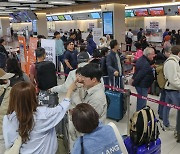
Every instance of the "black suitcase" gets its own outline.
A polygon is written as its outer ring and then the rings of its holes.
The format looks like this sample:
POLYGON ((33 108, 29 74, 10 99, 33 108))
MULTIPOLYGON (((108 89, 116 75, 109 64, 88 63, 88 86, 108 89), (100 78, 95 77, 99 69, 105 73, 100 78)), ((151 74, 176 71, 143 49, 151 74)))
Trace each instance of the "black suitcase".
POLYGON ((41 90, 47 90, 55 86, 57 86, 56 68, 55 67, 54 63, 53 63, 49 61, 41 61, 43 62, 36 63, 35 66, 37 74, 38 89, 39 88, 41 90))

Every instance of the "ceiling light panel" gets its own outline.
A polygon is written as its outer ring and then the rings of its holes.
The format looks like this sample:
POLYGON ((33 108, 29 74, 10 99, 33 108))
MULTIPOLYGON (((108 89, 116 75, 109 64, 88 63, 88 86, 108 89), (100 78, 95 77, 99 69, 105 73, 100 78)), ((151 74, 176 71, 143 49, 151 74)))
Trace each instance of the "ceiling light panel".
POLYGON ((14 3, 4 2, 0 2, 0 6, 2 7, 3 6, 20 6, 20 4, 18 3, 14 3))
POLYGON ((30 4, 31 7, 35 7, 38 8, 36 7, 45 8, 50 7, 54 7, 54 5, 44 4, 30 4))
POLYGON ((14 9, 21 10, 29 10, 31 8, 27 7, 13 7, 14 9))
POLYGON ((0 7, 1 10, 5 10, 7 8, 5 7, 0 7))
POLYGON ((5 11, 7 12, 3 11, 0 11, 0 16, 1 14, 5 14, 14 13, 11 11, 5 11))
POLYGON ((40 1, 38 0, 7 0, 10 2, 14 2, 17 3, 15 2, 19 3, 17 2, 24 3, 35 3, 40 1))
POLYGON ((60 5, 71 5, 75 3, 75 1, 61 0, 63 1, 59 0, 49 0, 48 2, 49 4, 60 5))

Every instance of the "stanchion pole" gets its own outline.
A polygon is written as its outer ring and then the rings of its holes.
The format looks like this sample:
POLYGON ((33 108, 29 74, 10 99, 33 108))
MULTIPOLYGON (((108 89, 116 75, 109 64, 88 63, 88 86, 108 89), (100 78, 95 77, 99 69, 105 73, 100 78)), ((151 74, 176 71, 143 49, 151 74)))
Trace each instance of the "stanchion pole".
POLYGON ((130 89, 126 89, 125 95, 125 99, 127 103, 127 134, 129 137, 129 128, 130 114, 130 97, 131 93, 130 89))

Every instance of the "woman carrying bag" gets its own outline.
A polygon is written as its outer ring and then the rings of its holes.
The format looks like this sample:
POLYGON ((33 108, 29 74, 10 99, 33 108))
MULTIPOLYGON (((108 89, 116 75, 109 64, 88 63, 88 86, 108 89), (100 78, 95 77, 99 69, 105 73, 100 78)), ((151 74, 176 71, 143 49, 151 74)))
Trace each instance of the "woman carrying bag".
MULTIPOLYGON (((31 83, 25 82, 20 82, 15 84, 11 90, 8 111, 3 120, 3 134, 5 142, 6 149, 10 149, 14 147, 12 146, 17 143, 14 141, 20 136, 22 140, 22 144, 19 148, 19 153, 26 154, 55 154, 58 146, 56 134, 55 127, 63 118, 70 104, 70 96, 75 87, 74 83, 70 86, 66 95, 66 98, 54 108, 51 108, 43 106, 38 106, 38 102, 36 98, 36 94, 35 87, 31 83)), ((16 154, 13 151, 12 154, 16 154)))

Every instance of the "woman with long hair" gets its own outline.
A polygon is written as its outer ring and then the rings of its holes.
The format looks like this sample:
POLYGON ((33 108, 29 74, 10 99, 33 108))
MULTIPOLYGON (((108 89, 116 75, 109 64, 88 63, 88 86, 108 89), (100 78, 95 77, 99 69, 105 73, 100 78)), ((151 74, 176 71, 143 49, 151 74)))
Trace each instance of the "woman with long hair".
POLYGON ((10 85, 12 86, 18 82, 23 81, 31 82, 30 81, 30 80, 28 76, 27 77, 26 73, 23 72, 20 66, 20 64, 19 64, 17 59, 15 58, 8 58, 6 64, 6 71, 9 73, 14 73, 15 75, 14 77, 10 79, 10 85))
POLYGON ((55 127, 63 118, 70 104, 70 100, 69 99, 71 94, 74 89, 74 83, 70 86, 66 95, 66 98, 54 108, 51 108, 43 106, 39 106, 36 97, 36 93, 35 88, 32 83, 24 82, 20 82, 15 84, 11 90, 8 111, 3 120, 3 133, 5 144, 6 149, 10 148, 14 143, 15 140, 20 136, 22 139, 22 144, 20 149, 20 153, 27 154, 55 154, 57 150, 57 141, 55 127))

